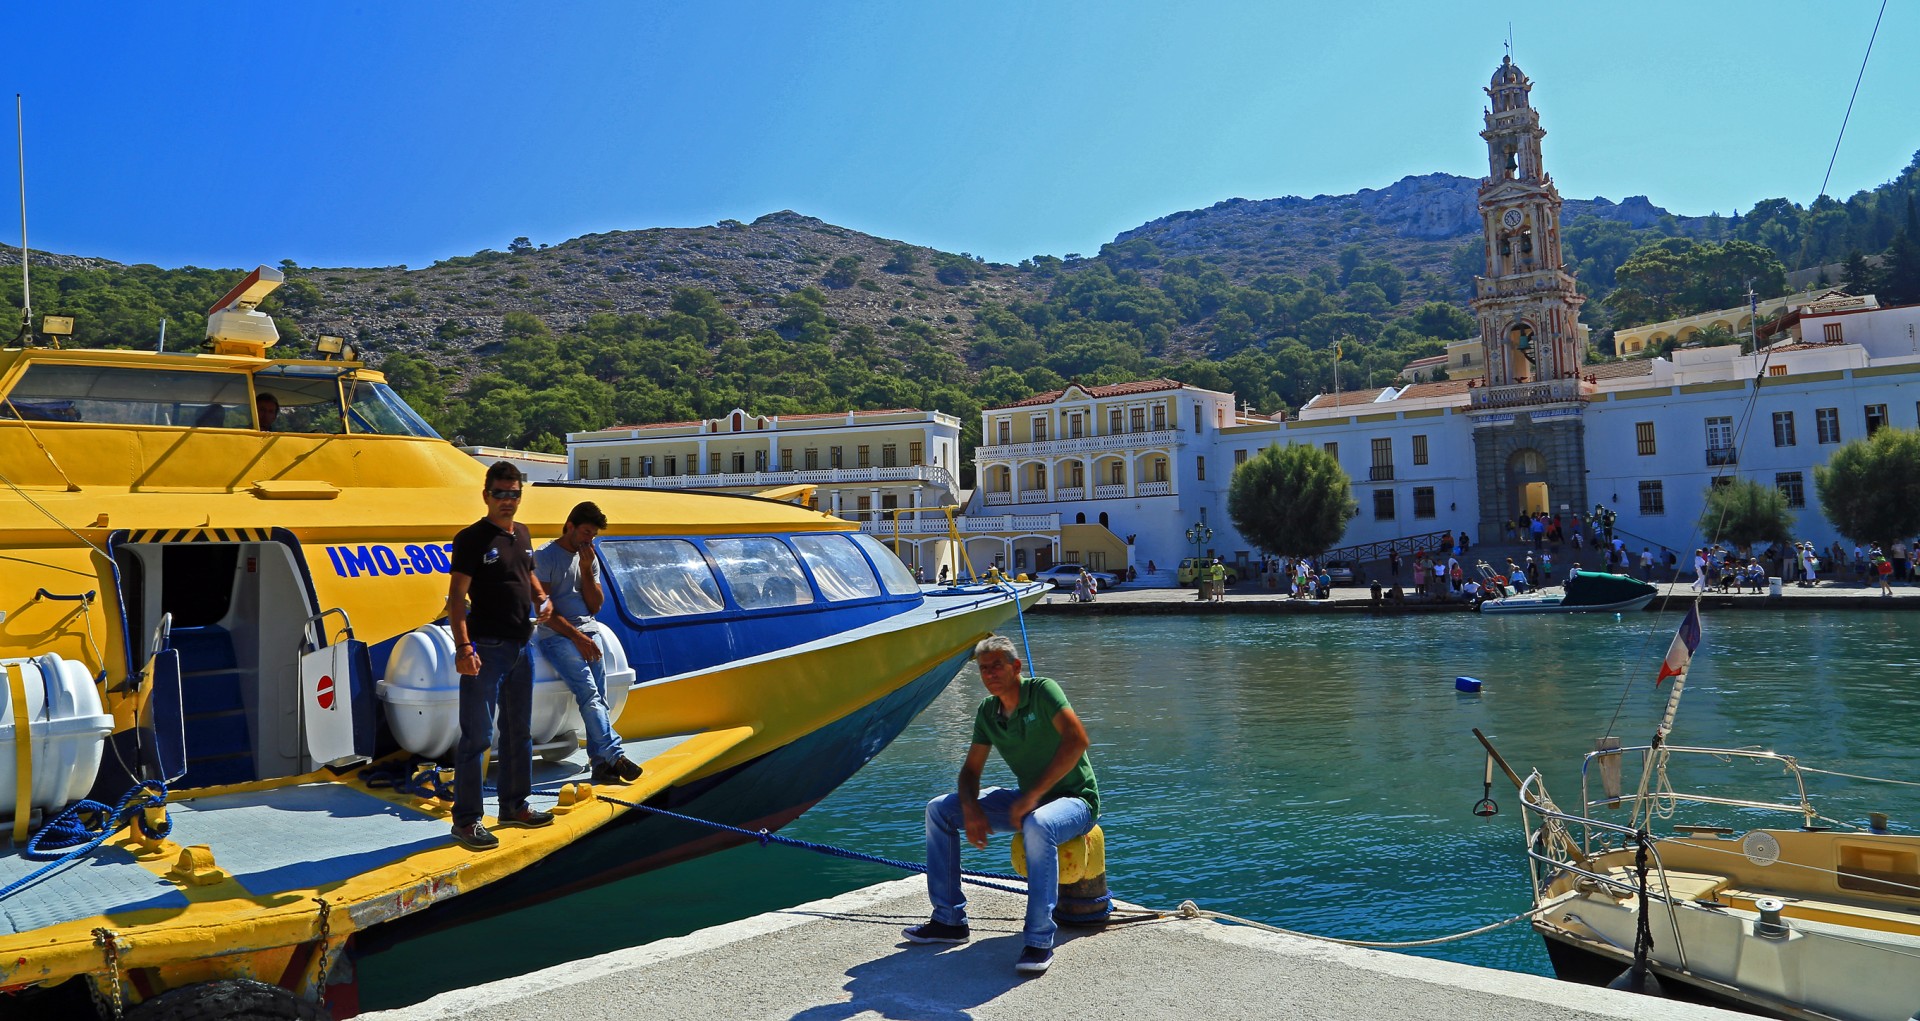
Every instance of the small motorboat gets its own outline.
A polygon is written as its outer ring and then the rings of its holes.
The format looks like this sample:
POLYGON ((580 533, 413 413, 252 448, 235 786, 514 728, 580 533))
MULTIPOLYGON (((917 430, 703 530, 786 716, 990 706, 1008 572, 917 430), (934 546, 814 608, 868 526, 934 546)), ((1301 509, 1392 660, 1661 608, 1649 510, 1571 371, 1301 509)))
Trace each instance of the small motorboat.
POLYGON ((1621 612, 1642 610, 1653 600, 1658 590, 1651 584, 1625 575, 1575 570, 1559 593, 1537 592, 1504 595, 1484 601, 1478 606, 1481 613, 1491 614, 1602 612, 1621 612))

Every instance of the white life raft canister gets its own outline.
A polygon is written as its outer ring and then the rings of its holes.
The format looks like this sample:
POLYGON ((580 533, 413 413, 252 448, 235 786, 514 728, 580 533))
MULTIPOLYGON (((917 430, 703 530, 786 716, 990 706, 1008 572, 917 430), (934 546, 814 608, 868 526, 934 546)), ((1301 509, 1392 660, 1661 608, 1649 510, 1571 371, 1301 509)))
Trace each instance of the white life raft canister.
MULTIPOLYGON (((397 742, 410 753, 432 760, 443 760, 455 749, 459 736, 459 675, 455 666, 455 647, 448 625, 426 625, 398 638, 388 662, 386 678, 377 683, 377 694, 384 704, 388 724, 397 742)), ((533 744, 545 744, 565 733, 582 734, 584 729, 576 700, 536 642, 530 643, 533 669, 533 701, 530 728, 533 744)), ((610 718, 617 721, 636 675, 628 665, 622 646, 602 629, 593 634, 603 658, 610 718)))
POLYGON ((85 665, 50 653, 36 658, 0 659, 0 780, 0 817, 12 818, 23 808, 18 804, 21 787, 19 743, 25 737, 30 754, 26 760, 29 805, 24 809, 56 810, 84 797, 93 786, 113 724, 113 716, 103 713, 99 692, 85 665))

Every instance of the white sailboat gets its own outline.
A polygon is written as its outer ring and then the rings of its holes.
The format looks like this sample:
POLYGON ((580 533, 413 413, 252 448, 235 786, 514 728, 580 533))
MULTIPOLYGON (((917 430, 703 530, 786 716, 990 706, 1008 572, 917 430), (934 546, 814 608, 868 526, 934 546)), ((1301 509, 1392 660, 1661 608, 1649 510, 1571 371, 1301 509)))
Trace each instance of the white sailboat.
POLYGON ((1776 1016, 1827 1021, 1905 1021, 1920 1015, 1920 836, 1888 832, 1882 816, 1859 828, 1822 816, 1808 795, 1804 776, 1819 771, 1777 751, 1681 746, 1670 742, 1692 655, 1702 642, 1698 606, 1688 612, 1662 664, 1659 679, 1673 681, 1664 716, 1647 746, 1623 748, 1607 737, 1583 761, 1580 799, 1572 809, 1556 805, 1537 769, 1524 778, 1507 771, 1519 788, 1534 906, 1533 922, 1559 977, 1702 997, 1776 1016), (1760 789, 1783 797, 1729 792, 1728 775, 1741 772, 1760 789), (1638 761, 1638 787, 1622 790, 1623 765, 1638 761), (1746 828, 1754 815, 1781 817, 1784 822, 1746 828), (1703 786, 1677 786, 1672 778, 1683 773, 1703 786))

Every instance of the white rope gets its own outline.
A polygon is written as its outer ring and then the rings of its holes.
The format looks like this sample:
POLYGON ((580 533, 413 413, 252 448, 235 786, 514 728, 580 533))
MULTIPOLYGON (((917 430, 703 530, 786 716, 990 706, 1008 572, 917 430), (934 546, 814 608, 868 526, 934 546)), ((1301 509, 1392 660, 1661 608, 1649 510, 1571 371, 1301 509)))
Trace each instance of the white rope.
POLYGON ((1549 909, 1554 905, 1542 905, 1531 910, 1493 923, 1460 933, 1423 940, 1390 942, 1343 939, 1288 929, 1220 912, 1202 909, 1192 900, 1185 900, 1172 912, 1160 912, 1163 916, 1187 919, 1204 918, 1237 924, 1275 933, 1348 946, 1381 949, 1409 949, 1443 944, 1490 932, 1533 917, 1549 909))
POLYGON ((1822 769, 1800 765, 1801 771, 1851 779, 1863 780, 1907 786, 1915 786, 1920 787, 1920 782, 1909 781, 1866 775, 1861 775, 1822 769))

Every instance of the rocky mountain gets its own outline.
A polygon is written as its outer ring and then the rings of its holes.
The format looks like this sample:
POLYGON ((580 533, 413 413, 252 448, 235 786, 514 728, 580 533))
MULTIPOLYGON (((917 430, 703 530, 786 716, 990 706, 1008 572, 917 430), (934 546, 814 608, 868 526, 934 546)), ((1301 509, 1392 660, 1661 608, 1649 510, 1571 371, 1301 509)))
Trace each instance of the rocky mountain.
POLYGON ((963 333, 982 302, 1004 302, 1030 293, 1036 284, 1018 269, 871 236, 786 210, 746 223, 728 220, 710 227, 649 229, 591 234, 549 247, 520 246, 444 260, 426 268, 297 268, 288 313, 305 334, 334 333, 359 339, 367 351, 402 350, 441 355, 498 341, 504 314, 522 311, 539 317, 556 331, 580 326, 598 314, 661 314, 680 288, 701 288, 716 295, 724 309, 749 331, 774 326, 786 317, 779 299, 802 288, 817 288, 830 315, 845 326, 864 324, 884 334, 916 320, 942 333, 963 333))
MULTIPOLYGON (((883 341, 918 323, 917 333, 960 354, 981 310, 1043 300, 1072 270, 1098 262, 1156 284, 1165 261, 1191 258, 1245 287, 1263 275, 1305 274, 1334 265, 1345 249, 1359 248, 1368 262, 1389 261, 1405 278, 1405 288, 1389 301, 1405 312, 1428 300, 1463 301, 1478 228, 1474 178, 1432 173, 1349 195, 1226 200, 1207 208, 1173 213, 1121 234, 1091 260, 1036 256, 1016 267, 879 238, 789 211, 704 227, 612 231, 536 248, 519 239, 506 250, 449 258, 428 267, 312 268, 283 264, 290 280, 273 301, 290 338, 343 334, 374 360, 403 351, 467 374, 471 352, 496 348, 507 313, 531 313, 562 333, 598 315, 664 314, 681 288, 703 288, 746 331, 780 327, 790 316, 781 299, 811 287, 835 330, 867 326, 883 341)), ((170 318, 177 336, 198 336, 200 313, 239 270, 163 269, 36 252, 36 294, 46 284, 69 296, 82 286, 116 288, 121 297, 103 303, 94 320, 109 308, 124 321, 86 323, 89 343, 145 344, 161 318, 170 318), (130 279, 150 289, 151 301, 124 302, 130 279)), ((1669 217, 1641 196, 1617 204, 1602 198, 1567 202, 1568 222, 1594 216, 1646 228, 1669 217)), ((1178 328, 1168 350, 1204 351, 1210 334, 1205 317, 1178 328)), ((1689 234, 1698 219, 1675 216, 1667 229, 1689 234)), ((0 263, 17 261, 17 251, 0 250, 0 263)))
MULTIPOLYGON (((1194 255, 1215 263, 1232 275, 1243 277, 1265 272, 1303 273, 1331 260, 1339 248, 1360 244, 1372 259, 1388 259, 1410 276, 1447 271, 1448 259, 1463 241, 1477 241, 1481 228, 1477 205, 1478 179, 1440 173, 1407 177, 1383 189, 1365 189, 1350 195, 1291 196, 1265 200, 1229 199, 1207 208, 1173 213, 1118 235, 1116 245, 1136 240, 1150 241, 1164 256, 1194 255)), ((1566 200, 1562 222, 1569 225, 1589 217, 1618 221, 1636 228, 1652 227, 1671 214, 1638 195, 1617 204, 1604 198, 1566 200)), ((1676 216, 1672 218, 1679 233, 1697 233, 1706 218, 1676 216)))

